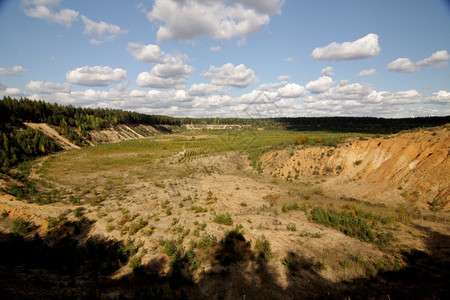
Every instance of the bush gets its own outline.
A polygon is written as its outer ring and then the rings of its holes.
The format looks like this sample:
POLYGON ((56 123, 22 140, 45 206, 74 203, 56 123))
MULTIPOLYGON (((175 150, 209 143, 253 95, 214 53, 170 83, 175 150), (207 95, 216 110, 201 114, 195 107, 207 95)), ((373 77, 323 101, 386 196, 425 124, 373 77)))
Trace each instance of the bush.
POLYGON ((292 231, 296 231, 297 229, 296 230, 296 225, 292 223, 291 223, 287 225, 287 230, 292 231))
POLYGON ((257 255, 257 259, 262 259, 267 262, 269 262, 273 255, 271 248, 271 246, 270 241, 267 240, 264 235, 260 235, 262 236, 256 240, 255 244, 254 249, 257 255))
POLYGON ((291 210, 302 210, 306 212, 306 207, 305 205, 301 206, 296 202, 288 204, 283 204, 282 208, 282 212, 285 213, 291 210))
POLYGON ((229 226, 233 225, 233 222, 231 217, 229 213, 225 214, 219 214, 214 217, 213 221, 216 223, 225 225, 229 225, 229 226))
POLYGON ((301 135, 297 137, 297 145, 302 145, 307 144, 305 143, 309 140, 308 139, 305 135, 301 135))
POLYGON ((139 256, 134 256, 129 260, 129 264, 128 264, 131 269, 135 272, 141 267, 141 260, 139 256))
POLYGON ((75 209, 74 212, 74 216, 78 218, 81 218, 83 215, 84 209, 83 207, 79 207, 75 209))
POLYGON ((18 219, 13 222, 13 232, 19 234, 24 235, 30 232, 35 229, 36 226, 31 222, 30 221, 26 221, 22 219, 18 219))

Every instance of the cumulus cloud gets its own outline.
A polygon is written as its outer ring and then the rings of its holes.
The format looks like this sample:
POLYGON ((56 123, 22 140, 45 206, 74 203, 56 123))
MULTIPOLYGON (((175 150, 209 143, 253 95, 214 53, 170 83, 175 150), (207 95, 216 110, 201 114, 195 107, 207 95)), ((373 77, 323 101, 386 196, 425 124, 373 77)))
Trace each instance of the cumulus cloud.
POLYGON ((0 75, 9 76, 13 75, 17 75, 21 73, 28 72, 29 70, 21 66, 20 66, 14 65, 16 66, 8 67, 0 67, 0 75))
POLYGON ((227 63, 220 67, 210 66, 209 70, 201 74, 202 76, 207 77, 211 77, 211 83, 217 85, 226 85, 234 87, 246 87, 255 82, 256 78, 254 71, 242 64, 235 66, 231 63, 227 63))
POLYGON ((448 50, 440 50, 442 51, 437 51, 435 52, 429 57, 425 59, 418 62, 417 61, 417 66, 422 67, 429 67, 440 68, 444 67, 448 65, 448 60, 450 60, 450 56, 447 51, 448 50))
POLYGON ((184 88, 189 77, 194 71, 193 67, 184 63, 190 59, 187 55, 179 53, 173 54, 166 53, 160 49, 158 45, 151 44, 145 45, 138 43, 129 43, 127 49, 131 53, 133 57, 139 61, 157 64, 148 72, 141 72, 138 76, 136 81, 138 85, 142 87, 165 88, 184 88))
POLYGON ((367 102, 378 103, 382 103, 392 105, 401 105, 416 104, 421 102, 422 96, 417 90, 406 90, 408 91, 391 92, 383 91, 379 92, 373 91, 367 96, 367 102))
POLYGON ((377 55, 380 53, 381 49, 378 42, 378 34, 370 33, 364 37, 355 41, 351 42, 345 42, 340 44, 336 42, 334 42, 324 47, 320 48, 315 48, 312 52, 312 56, 314 59, 321 60, 335 61, 350 60, 360 59, 377 55))
POLYGON ((360 72, 355 76, 359 77, 363 77, 370 76, 378 74, 378 71, 377 73, 376 69, 373 68, 368 70, 366 69, 365 69, 360 72))
POLYGON ((95 67, 84 66, 70 71, 66 73, 66 80, 71 83, 79 85, 88 86, 106 86, 110 84, 110 83, 119 82, 127 78, 127 72, 124 70, 119 68, 113 69, 108 66, 93 66, 95 67))
POLYGON ((63 25, 69 28, 73 22, 77 20, 79 12, 66 8, 59 8, 60 0, 21 0, 24 7, 24 11, 27 16, 45 20, 63 25))
POLYGON ((167 0, 155 0, 151 11, 146 14, 150 21, 157 21, 162 23, 157 32, 157 41, 161 42, 172 39, 181 40, 191 40, 196 37, 201 36, 205 36, 217 40, 228 40, 237 36, 244 37, 249 34, 259 31, 265 25, 269 23, 271 14, 279 13, 284 1, 280 0, 268 0, 260 1, 250 0, 228 1, 220 0, 216 1, 204 0, 191 0, 187 1, 167 0))
POLYGON ((135 59, 136 59, 143 62, 154 63, 160 63, 163 61, 163 57, 165 54, 165 52, 161 50, 159 46, 157 45, 151 44, 145 45, 138 43, 128 43, 127 51, 129 51, 135 59))
POLYGON ((284 98, 295 98, 300 97, 306 94, 307 91, 304 87, 294 83, 290 83, 281 88, 277 89, 278 96, 284 98))
POLYGON ((399 58, 388 64, 387 69, 390 71, 406 73, 411 73, 416 72, 420 70, 409 58, 399 58))
POLYGON ((201 84, 194 84, 189 88, 188 93, 191 96, 203 96, 215 94, 219 94, 223 93, 223 88, 224 87, 211 84, 203 83, 199 83, 201 84))
POLYGON ((31 81, 26 85, 26 89, 33 92, 41 94, 50 94, 59 92, 64 93, 69 93, 70 91, 70 85, 67 83, 62 84, 50 82, 38 81, 31 81))
POLYGON ((211 47, 210 48, 211 52, 217 52, 221 50, 221 47, 219 46, 213 46, 211 47))
POLYGON ((0 95, 3 96, 7 96, 19 98, 21 97, 25 97, 27 96, 26 93, 17 88, 10 88, 5 85, 0 85, 0 95))
POLYGON ((322 74, 326 76, 331 77, 335 75, 333 72, 333 68, 331 66, 327 66, 327 67, 322 69, 322 74))
POLYGON ((362 100, 366 98, 373 90, 371 85, 366 83, 354 83, 350 84, 346 81, 341 81, 338 86, 329 89, 328 91, 321 95, 321 98, 329 98, 335 100, 362 100))
POLYGON ((288 57, 284 59, 286 62, 293 62, 295 59, 292 57, 288 57))
POLYGON ((127 30, 123 30, 117 25, 106 23, 102 21, 100 22, 95 22, 86 17, 87 16, 82 15, 81 18, 85 26, 83 33, 87 35, 95 36, 97 38, 91 39, 90 43, 96 46, 100 45, 105 42, 114 40, 118 36, 127 33, 127 30))
POLYGON ((313 93, 321 93, 326 91, 330 88, 333 83, 333 81, 331 77, 327 76, 323 76, 313 81, 308 82, 305 87, 309 91, 313 93))
POLYGON ((428 97, 425 100, 425 102, 427 102, 435 104, 450 104, 450 92, 442 90, 441 91, 434 93, 433 93, 428 97))
POLYGON ((182 57, 166 57, 162 63, 156 65, 148 72, 143 72, 139 74, 136 81, 138 85, 142 87, 165 88, 183 88, 186 86, 186 82, 189 77, 194 71, 193 67, 184 63, 182 57))
POLYGON ((421 71, 424 67, 429 67, 440 68, 444 67, 448 65, 448 60, 450 60, 450 56, 446 50, 442 50, 434 52, 431 56, 427 58, 416 63, 412 62, 409 58, 399 58, 388 64, 387 69, 390 71, 406 73, 410 73, 417 72, 421 71))

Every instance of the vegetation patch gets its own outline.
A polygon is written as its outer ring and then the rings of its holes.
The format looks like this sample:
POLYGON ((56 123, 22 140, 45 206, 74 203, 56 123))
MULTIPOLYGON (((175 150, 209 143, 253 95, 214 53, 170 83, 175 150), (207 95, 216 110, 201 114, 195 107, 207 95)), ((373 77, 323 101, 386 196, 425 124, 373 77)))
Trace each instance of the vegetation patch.
POLYGON ((227 214, 219 214, 214 217, 213 221, 216 223, 230 226, 233 225, 233 221, 229 213, 225 213, 227 214))
POLYGON ((312 208, 310 217, 313 222, 325 225, 325 226, 334 228, 351 237, 354 237, 366 242, 375 243, 381 245, 389 244, 393 238, 391 231, 386 233, 379 227, 372 223, 370 226, 368 220, 368 215, 364 215, 361 213, 357 215, 352 211, 337 211, 333 209, 325 209, 320 206, 312 208))

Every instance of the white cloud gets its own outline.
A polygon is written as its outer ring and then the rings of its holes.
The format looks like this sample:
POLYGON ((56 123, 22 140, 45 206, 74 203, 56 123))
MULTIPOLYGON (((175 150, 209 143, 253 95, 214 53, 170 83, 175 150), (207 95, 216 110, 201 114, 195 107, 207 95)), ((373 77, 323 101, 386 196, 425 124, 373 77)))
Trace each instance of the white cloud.
POLYGON ((94 36, 99 39, 91 39, 91 44, 96 46, 100 45, 105 42, 114 40, 118 36, 127 33, 127 30, 123 30, 117 25, 106 23, 102 21, 100 22, 95 22, 87 18, 86 16, 82 15, 81 18, 85 26, 83 33, 87 35, 94 36))
POLYGON ((33 92, 41 94, 50 94, 60 92, 64 93, 68 93, 70 92, 70 88, 69 84, 66 83, 62 84, 49 82, 39 81, 31 81, 26 85, 26 89, 33 92))
POLYGON ((138 43, 129 43, 127 49, 137 60, 150 63, 157 63, 149 72, 141 72, 138 76, 136 81, 138 85, 142 87, 165 88, 185 88, 186 82, 189 77, 194 71, 193 67, 184 63, 190 59, 187 55, 179 53, 175 54, 169 54, 162 51, 158 45, 151 44, 145 45, 138 43))
POLYGON ((294 83, 290 83, 281 88, 277 89, 278 96, 284 98, 295 98, 300 97, 306 94, 307 91, 304 87, 294 83))
POLYGON ((416 90, 406 90, 408 91, 391 92, 383 91, 379 92, 373 91, 367 97, 366 101, 373 103, 382 103, 388 105, 402 105, 415 104, 420 103, 422 99, 422 95, 416 90))
POLYGON ((45 20, 63 25, 67 27, 67 28, 71 27, 72 22, 76 21, 80 12, 65 8, 57 9, 60 3, 60 0, 22 0, 24 7, 24 11, 27 16, 45 20))
POLYGON ((387 69, 390 71, 406 73, 411 73, 416 72, 420 70, 409 58, 399 58, 388 64, 387 69))
POLYGON ((209 70, 200 75, 206 77, 211 77, 211 83, 217 85, 226 85, 236 87, 246 87, 255 82, 256 78, 254 71, 242 64, 235 66, 230 63, 226 63, 222 67, 210 66, 209 70))
POLYGON ((378 71, 377 73, 376 69, 373 68, 368 70, 366 69, 365 69, 360 72, 355 76, 359 77, 363 77, 370 76, 378 74, 378 71))
POLYGON ((331 77, 335 75, 333 72, 333 68, 331 66, 327 66, 327 67, 322 69, 322 74, 326 76, 331 77))
POLYGON ((219 46, 212 46, 211 48, 210 46, 210 51, 213 52, 217 52, 221 50, 221 47, 219 46))
POLYGON ((7 86, 7 85, 0 82, 0 91, 2 91, 6 90, 7 86))
POLYGON ((429 67, 440 68, 444 67, 448 65, 448 60, 450 60, 450 56, 446 50, 441 50, 435 52, 429 57, 416 63, 412 62, 409 58, 399 58, 388 64, 387 69, 390 71, 406 73, 410 73, 417 72, 421 71, 424 67, 429 67))
POLYGON ((190 75, 194 72, 194 68, 190 65, 184 64, 182 59, 178 57, 167 57, 164 59, 164 63, 155 65, 149 72, 143 72, 139 74, 136 81, 138 85, 142 87, 165 88, 183 88, 186 86, 186 82, 190 75))
POLYGON ((442 90, 441 91, 434 93, 433 93, 428 97, 425 99, 425 103, 426 102, 437 104, 450 104, 450 92, 442 90))
POLYGON ((66 80, 71 83, 79 85, 88 86, 106 86, 110 84, 110 83, 119 82, 127 78, 127 72, 124 70, 119 68, 113 69, 108 66, 93 66, 95 67, 84 66, 70 71, 66 73, 66 80))
POLYGON ((181 40, 191 40, 196 37, 201 36, 205 36, 217 40, 228 40, 234 37, 244 37, 249 34, 256 32, 269 23, 271 14, 279 13, 284 1, 274 0, 257 1, 253 0, 228 1, 220 0, 213 1, 205 0, 191 0, 187 1, 169 0, 155 0, 151 11, 146 14, 150 21, 162 22, 157 33, 157 41, 161 42, 172 39, 181 40))
POLYGON ((313 93, 321 93, 326 91, 330 88, 333 83, 333 81, 331 77, 325 76, 323 76, 313 81, 308 82, 305 87, 306 87, 307 90, 313 93))
POLYGON ((292 57, 288 57, 284 59, 286 62, 293 62, 295 59, 292 57))
POLYGON ((253 9, 261 13, 277 14, 281 13, 281 7, 284 3, 286 1, 282 0, 230 0, 230 2, 237 3, 239 3, 251 9, 253 9))
POLYGON ((444 67, 448 65, 448 60, 450 60, 450 56, 447 51, 448 50, 440 50, 442 51, 437 51, 435 52, 429 57, 425 59, 418 62, 417 61, 417 66, 422 67, 428 67, 428 66, 436 68, 440 68, 444 67))
POLYGON ((166 53, 162 51, 158 45, 151 44, 145 45, 138 43, 128 43, 127 51, 129 51, 132 55, 136 59, 143 62, 156 63, 160 63, 163 61, 163 57, 166 53))
POLYGON ((4 85, 0 87, 0 95, 3 96, 7 96, 19 98, 21 97, 25 97, 27 96, 26 93, 17 88, 9 88, 4 85))
POLYGON ((8 67, 0 67, 0 75, 9 76, 13 75, 17 75, 20 73, 28 72, 29 70, 20 66, 14 65, 16 66, 8 67))
POLYGON ((372 92, 372 88, 370 84, 364 83, 354 83, 350 84, 346 81, 341 81, 338 86, 331 88, 326 92, 319 97, 324 98, 329 98, 335 100, 363 100, 372 92))
POLYGON ((189 88, 188 93, 191 96, 203 96, 215 94, 222 94, 223 92, 223 88, 224 87, 211 84, 203 83, 199 83, 201 84, 194 84, 189 88))
POLYGON ((289 81, 291 78, 291 76, 287 75, 280 75, 278 78, 278 80, 282 82, 287 81, 289 81))
POLYGON ((360 59, 380 54, 381 49, 378 42, 378 34, 370 33, 364 37, 355 41, 351 42, 345 42, 341 44, 334 42, 324 47, 320 48, 315 48, 312 53, 312 57, 315 59, 320 60, 336 61, 360 59))

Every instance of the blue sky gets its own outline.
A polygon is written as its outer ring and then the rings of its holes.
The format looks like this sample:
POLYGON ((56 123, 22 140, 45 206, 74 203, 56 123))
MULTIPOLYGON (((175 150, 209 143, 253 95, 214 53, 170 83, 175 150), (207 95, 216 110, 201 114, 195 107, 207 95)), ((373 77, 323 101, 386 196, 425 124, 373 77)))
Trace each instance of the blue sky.
POLYGON ((394 1, 338 0, 305 1, 295 0, 158 0, 153 1, 111 0, 0 0, 0 94, 85 107, 104 107, 175 116, 222 117, 334 116, 412 117, 450 114, 450 3, 444 0, 398 0, 394 1))

